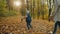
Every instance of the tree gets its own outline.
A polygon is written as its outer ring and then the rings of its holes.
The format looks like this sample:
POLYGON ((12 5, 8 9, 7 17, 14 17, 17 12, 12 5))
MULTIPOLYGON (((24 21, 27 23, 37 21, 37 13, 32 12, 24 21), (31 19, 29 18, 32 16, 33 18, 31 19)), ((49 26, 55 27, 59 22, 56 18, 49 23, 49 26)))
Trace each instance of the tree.
POLYGON ((9 16, 16 15, 18 13, 15 11, 11 10, 9 11, 7 7, 10 7, 6 5, 8 5, 7 2, 9 1, 5 0, 0 0, 0 17, 3 16, 9 16))
POLYGON ((40 0, 38 0, 38 7, 37 16, 38 20, 40 16, 40 0))
POLYGON ((7 9, 6 8, 7 4, 6 6, 6 0, 0 0, 0 16, 5 16, 7 13, 7 9))

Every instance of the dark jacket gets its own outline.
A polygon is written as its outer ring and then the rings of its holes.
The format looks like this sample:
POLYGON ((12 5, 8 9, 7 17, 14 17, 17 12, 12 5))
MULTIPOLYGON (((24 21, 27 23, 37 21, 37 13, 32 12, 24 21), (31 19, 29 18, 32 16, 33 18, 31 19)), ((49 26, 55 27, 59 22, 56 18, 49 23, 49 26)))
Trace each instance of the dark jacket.
POLYGON ((27 14, 26 21, 27 23, 31 23, 31 18, 30 14, 27 14))

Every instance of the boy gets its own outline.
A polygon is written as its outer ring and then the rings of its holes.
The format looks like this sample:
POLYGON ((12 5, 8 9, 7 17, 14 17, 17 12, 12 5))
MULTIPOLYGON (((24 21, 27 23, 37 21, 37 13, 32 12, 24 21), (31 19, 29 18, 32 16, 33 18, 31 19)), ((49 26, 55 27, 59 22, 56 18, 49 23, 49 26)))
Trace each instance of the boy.
POLYGON ((58 25, 60 28, 60 0, 54 0, 54 5, 55 9, 54 12, 52 12, 50 16, 50 20, 53 20, 54 17, 55 24, 53 34, 56 34, 57 29, 58 25))

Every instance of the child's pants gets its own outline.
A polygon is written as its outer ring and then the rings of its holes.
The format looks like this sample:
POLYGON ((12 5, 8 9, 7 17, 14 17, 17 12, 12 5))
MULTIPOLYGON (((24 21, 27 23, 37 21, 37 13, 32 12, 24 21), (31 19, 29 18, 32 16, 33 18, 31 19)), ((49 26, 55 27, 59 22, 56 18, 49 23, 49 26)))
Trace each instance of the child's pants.
POLYGON ((32 29, 31 23, 28 23, 27 21, 27 25, 28 31, 31 27, 32 29))

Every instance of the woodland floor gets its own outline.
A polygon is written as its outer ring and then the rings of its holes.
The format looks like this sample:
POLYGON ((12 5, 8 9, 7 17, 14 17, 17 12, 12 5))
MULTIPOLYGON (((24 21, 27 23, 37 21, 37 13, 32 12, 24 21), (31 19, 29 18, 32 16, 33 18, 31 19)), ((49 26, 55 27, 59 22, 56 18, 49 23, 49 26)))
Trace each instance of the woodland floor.
MULTIPOLYGON (((53 31, 54 25, 54 23, 52 22, 50 22, 46 20, 38 19, 40 20, 34 19, 33 18, 31 24, 33 28, 33 29, 28 30, 26 24, 25 19, 21 22, 20 16, 12 16, 10 17, 4 17, 0 18, 0 34, 6 34, 6 32, 9 34, 49 34, 50 31, 53 31)), ((57 34, 60 34, 60 29, 58 29, 57 32, 57 34)))

